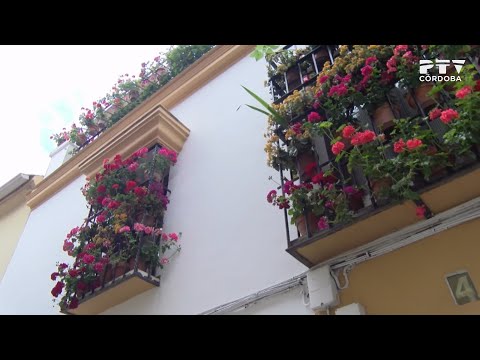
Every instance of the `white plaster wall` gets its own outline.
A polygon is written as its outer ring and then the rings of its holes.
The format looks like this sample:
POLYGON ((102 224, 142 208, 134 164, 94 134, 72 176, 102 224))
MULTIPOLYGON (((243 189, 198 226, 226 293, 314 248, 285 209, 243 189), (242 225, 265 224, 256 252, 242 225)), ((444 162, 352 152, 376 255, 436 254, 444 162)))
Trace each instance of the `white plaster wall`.
POLYGON ((302 288, 300 286, 288 291, 288 292, 264 299, 245 308, 240 309, 230 314, 235 315, 314 315, 314 313, 309 306, 305 306, 303 302, 303 296, 301 292, 302 288))
MULTIPOLYGON (((266 202, 266 193, 277 185, 268 179, 269 175, 278 181, 278 173, 267 167, 263 135, 266 125, 265 116, 244 106, 237 112, 239 105, 256 103, 239 85, 243 84, 268 100, 269 96, 262 83, 266 77, 265 64, 246 57, 173 109, 172 113, 191 129, 191 133, 179 157, 177 166, 172 169, 169 187, 172 191, 170 204, 165 220, 165 231, 182 231, 182 252, 175 257, 162 275, 160 287, 148 291, 105 312, 107 314, 196 314, 222 304, 245 296, 290 278, 305 271, 305 267, 286 252, 286 240, 283 213, 266 202)), ((80 190, 85 182, 83 175, 32 212, 0 287, 0 314, 58 314, 58 306, 53 306, 50 291, 54 284, 49 274, 54 271, 56 261, 68 260, 62 249, 63 240, 70 229, 81 224, 88 212, 84 198, 80 190)), ((286 295, 278 300, 265 302, 259 313, 303 313, 305 309, 300 296, 286 295)), ((59 165, 56 160, 52 160, 48 173, 59 165)))
POLYGON ((51 198, 51 199, 32 211, 29 217, 23 233, 0 285, 0 314, 59 314, 58 306, 53 304, 51 290, 55 284, 50 278, 50 274, 56 270, 56 261, 67 262, 71 261, 62 248, 66 235, 73 227, 81 225, 82 221, 88 214, 85 199, 80 190, 86 181, 83 176, 77 179, 51 198))
POLYGON ((45 174, 45 177, 49 175, 59 167, 65 162, 72 157, 72 152, 76 145, 74 145, 69 142, 65 142, 58 147, 53 151, 50 154, 51 159, 49 165, 45 174))
MULTIPOLYGON (((283 213, 266 202, 266 194, 277 185, 268 179, 269 175, 279 182, 278 172, 266 166, 265 141, 263 135, 266 125, 265 116, 244 106, 237 111, 241 104, 255 104, 255 100, 241 88, 241 84, 269 100, 269 93, 262 83, 266 77, 265 63, 245 58, 173 109, 172 113, 191 130, 176 166, 172 170, 169 186, 172 191, 170 204, 165 220, 165 230, 183 232, 181 253, 168 265, 161 279, 160 288, 151 290, 105 312, 107 314, 196 314, 219 305, 242 297, 287 279, 304 271, 305 267, 285 251, 286 241, 283 213)), ((294 302, 282 309, 280 302, 273 312, 304 312, 303 304, 294 302)))

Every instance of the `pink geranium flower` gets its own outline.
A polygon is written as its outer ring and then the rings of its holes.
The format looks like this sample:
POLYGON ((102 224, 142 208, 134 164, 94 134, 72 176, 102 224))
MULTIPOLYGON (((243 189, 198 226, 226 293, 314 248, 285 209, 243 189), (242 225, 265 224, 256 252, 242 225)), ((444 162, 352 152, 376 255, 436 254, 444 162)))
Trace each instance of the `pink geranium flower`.
POLYGON ((406 145, 409 151, 416 149, 422 145, 423 145, 422 141, 419 139, 414 138, 407 141, 406 145))
POLYGON ((308 122, 313 123, 314 123, 318 122, 322 120, 321 116, 316 112, 310 112, 307 117, 308 122))
POLYGON ((342 152, 345 146, 346 145, 342 142, 337 142, 333 144, 331 149, 333 154, 338 155, 342 152))
POLYGON ((434 120, 442 115, 442 110, 438 108, 434 108, 436 109, 431 110, 429 114, 429 118, 430 120, 434 120))
POLYGON ((323 230, 328 228, 329 227, 328 220, 324 215, 323 217, 321 217, 317 224, 319 230, 323 230))
POLYGON ((447 109, 442 112, 440 118, 441 121, 446 124, 450 123, 452 120, 458 118, 459 116, 458 112, 452 109, 447 109))
POLYGON ((422 219, 426 217, 425 216, 426 209, 425 205, 421 205, 416 207, 416 215, 417 217, 422 219))
POLYGON ((135 223, 134 226, 134 230, 138 232, 144 231, 145 227, 143 224, 139 223, 135 223))
POLYGON ((95 259, 95 256, 94 256, 90 254, 85 254, 82 259, 84 263, 89 264, 93 263, 95 259))
POLYGON ((129 226, 125 226, 121 227, 118 231, 119 233, 130 232, 131 230, 129 226))
POLYGON ((401 139, 394 143, 394 152, 397 153, 402 153, 405 149, 406 145, 403 139, 401 139))
POLYGON ((472 92, 472 87, 470 86, 464 86, 463 88, 457 91, 455 95, 456 97, 457 98, 462 99, 472 92))

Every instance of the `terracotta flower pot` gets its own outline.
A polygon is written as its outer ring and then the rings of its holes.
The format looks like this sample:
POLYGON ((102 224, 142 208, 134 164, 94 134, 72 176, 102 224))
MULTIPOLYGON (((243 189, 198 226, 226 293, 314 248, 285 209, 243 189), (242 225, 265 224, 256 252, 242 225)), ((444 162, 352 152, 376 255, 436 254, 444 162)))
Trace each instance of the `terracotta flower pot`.
POLYGON ((377 129, 381 129, 382 131, 389 128, 393 126, 395 117, 393 112, 388 102, 385 102, 374 110, 372 115, 372 119, 377 129))
POLYGON ((315 59, 317 62, 320 61, 324 61, 329 60, 329 56, 328 51, 325 47, 323 47, 321 48, 315 52, 315 59))
POLYGON ((87 290, 83 290, 77 289, 76 292, 76 296, 78 299, 82 299, 86 294, 88 292, 88 288, 87 290))
POLYGON ((355 212, 359 211, 360 209, 364 208, 364 204, 363 199, 361 195, 355 195, 353 196, 349 196, 348 199, 349 209, 355 212))
POLYGON ((148 79, 149 83, 154 83, 159 82, 166 73, 166 69, 161 67, 149 75, 148 79))
POLYGON ((128 92, 125 96, 125 101, 129 102, 129 103, 134 101, 138 99, 140 95, 140 91, 136 89, 133 89, 129 91, 128 92))
POLYGON ((100 281, 101 285, 109 283, 113 278, 113 271, 112 266, 111 264, 107 264, 106 267, 102 273, 100 273, 100 281))
POLYGON ((155 226, 156 220, 157 219, 153 216, 143 211, 140 211, 136 213, 135 217, 135 221, 140 223, 146 226, 155 226))
MULTIPOLYGON (((145 261, 140 257, 138 260, 138 270, 145 271, 146 273, 148 267, 145 261)), ((129 268, 130 270, 134 270, 136 257, 131 257, 128 261, 129 268)))
POLYGON ((122 261, 122 262, 117 263, 115 267, 114 265, 112 270, 113 276, 113 278, 116 279, 123 276, 126 272, 128 272, 129 267, 127 262, 122 261))
POLYGON ((79 133, 81 134, 77 134, 77 135, 76 142, 75 140, 76 145, 81 146, 87 141, 87 137, 85 133, 79 133))
POLYGON ((87 134, 90 136, 93 136, 97 134, 100 130, 99 126, 97 125, 93 125, 89 126, 87 130, 87 134))
POLYGON ((301 85, 300 73, 299 72, 298 66, 295 65, 287 70, 286 76, 287 78, 288 88, 289 92, 290 92, 296 88, 301 85))
POLYGON ((317 224, 320 218, 316 216, 311 212, 310 211, 307 215, 307 221, 305 221, 305 216, 300 216, 295 222, 295 223, 300 234, 300 237, 307 236, 307 222, 308 220, 308 225, 312 235, 319 231, 317 224))
MULTIPOLYGON (((124 107, 124 103, 123 105, 121 101, 117 104, 113 104, 108 107, 105 111, 105 119, 107 119, 109 118, 122 108, 124 107)), ((99 120, 97 120, 96 123, 101 127, 102 127, 99 122, 99 120)))
POLYGON ((382 193, 384 193, 386 189, 390 188, 392 184, 392 179, 390 178, 382 178, 380 179, 370 180, 370 185, 374 196, 377 201, 383 201, 387 199, 387 197, 382 193))
MULTIPOLYGON (((429 91, 433 88, 433 83, 423 83, 417 87, 414 91, 415 97, 420 107, 425 110, 436 104, 434 99, 438 99, 438 93, 433 98, 427 95, 429 91)), ((408 103, 411 108, 416 109, 415 101, 409 93, 408 99, 408 103)))
MULTIPOLYGON (((431 174, 429 178, 430 179, 424 179, 428 182, 436 181, 437 180, 447 175, 447 169, 445 165, 440 165, 431 169, 431 174)), ((429 146, 426 150, 426 154, 431 156, 435 155, 438 151, 437 147, 435 146, 429 146)))

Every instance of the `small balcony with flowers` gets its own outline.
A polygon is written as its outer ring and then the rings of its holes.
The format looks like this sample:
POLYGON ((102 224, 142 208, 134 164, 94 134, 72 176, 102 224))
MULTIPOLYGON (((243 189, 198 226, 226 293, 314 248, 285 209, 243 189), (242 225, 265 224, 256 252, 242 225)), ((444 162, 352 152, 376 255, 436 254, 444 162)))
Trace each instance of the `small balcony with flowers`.
POLYGON ((168 181, 169 169, 178 161, 176 152, 157 145, 150 148, 141 148, 124 160, 119 154, 111 160, 106 159, 103 164, 103 169, 88 180, 82 191, 90 208, 89 214, 82 225, 74 228, 67 234, 63 244, 63 249, 72 260, 67 263, 57 263, 57 270, 50 275, 55 284, 51 293, 58 300, 62 312, 68 314, 98 314, 147 290, 160 285, 159 269, 165 267, 180 249, 178 233, 163 233, 163 217, 168 205, 168 181))
POLYGON ((267 201, 282 211, 286 226, 287 252, 310 268, 480 196, 480 119, 479 48, 475 45, 310 45, 296 47, 288 46, 276 52, 265 52, 268 68, 270 93, 274 101, 270 105, 247 89, 263 107, 250 106, 268 115, 266 151, 269 165, 279 172, 280 178, 277 184, 267 195, 267 201), (430 65, 427 76, 420 78, 420 59, 430 65))
POLYGON ((156 93, 167 85, 175 78, 214 47, 213 45, 179 45, 172 48, 165 53, 155 57, 152 61, 143 62, 137 75, 127 73, 119 76, 116 82, 104 96, 92 102, 91 107, 82 107, 78 122, 73 124, 69 130, 65 128, 60 132, 54 134, 50 137, 58 146, 68 141, 76 145, 72 153, 77 154, 91 144, 113 126, 132 114, 136 110, 154 97, 156 93))

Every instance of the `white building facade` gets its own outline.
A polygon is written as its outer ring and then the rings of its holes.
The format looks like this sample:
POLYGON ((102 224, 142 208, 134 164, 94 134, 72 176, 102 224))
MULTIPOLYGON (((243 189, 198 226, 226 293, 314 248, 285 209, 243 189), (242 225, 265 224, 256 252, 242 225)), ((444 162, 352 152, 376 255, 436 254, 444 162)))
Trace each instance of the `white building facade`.
MULTIPOLYGON (((190 131, 180 148, 177 165, 171 169, 169 181, 170 202, 164 221, 164 231, 182 231, 181 251, 160 274, 160 285, 105 310, 101 314, 198 314, 212 312, 242 314, 314 314, 305 301, 303 276, 308 268, 286 252, 285 222, 283 216, 264 200, 267 192, 278 185, 268 178, 278 179, 278 173, 267 166, 264 148, 265 116, 240 105, 252 103, 252 98, 242 89, 241 84, 268 100, 269 94, 263 83, 266 77, 265 63, 248 57, 253 46, 219 46, 129 114, 86 148, 70 159, 63 147, 54 153, 45 179, 30 196, 32 211, 0 286, 0 314, 60 314, 50 292, 54 284, 50 277, 56 262, 71 261, 62 249, 65 235, 87 217, 89 209, 80 189, 85 183, 87 175, 100 166, 103 159, 123 150, 126 154, 148 144, 135 137, 135 124, 141 124, 149 110, 157 111, 160 117, 171 116, 190 131), (243 298, 247 299, 222 312, 221 306, 243 298), (274 285, 287 284, 276 290, 274 285), (264 290, 269 296, 260 296, 264 290)), ((165 125, 161 122, 154 125, 161 134, 165 125)), ((152 134, 150 141, 163 139, 152 134)))

